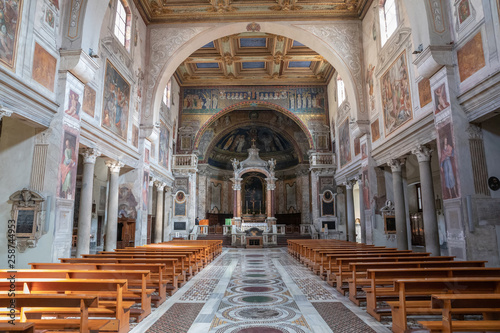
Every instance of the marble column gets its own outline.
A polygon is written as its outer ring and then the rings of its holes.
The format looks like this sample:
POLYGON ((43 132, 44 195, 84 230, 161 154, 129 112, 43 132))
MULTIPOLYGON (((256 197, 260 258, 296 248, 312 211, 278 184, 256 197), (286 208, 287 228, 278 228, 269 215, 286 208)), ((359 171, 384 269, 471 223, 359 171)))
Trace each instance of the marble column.
POLYGON ((425 242, 426 252, 430 252, 432 256, 440 256, 440 250, 438 224, 436 214, 433 184, 431 165, 430 165, 432 150, 425 146, 421 145, 411 152, 417 157, 419 163, 419 167, 421 187, 422 203, 424 227, 425 242))
POLYGON ((89 254, 90 250, 90 236, 91 230, 92 208, 92 199, 93 191, 94 173, 96 158, 101 155, 96 149, 84 149, 80 152, 83 157, 83 169, 82 184, 79 209, 76 257, 78 257, 83 254, 89 254))
POLYGON ((300 177, 301 183, 301 200, 302 204, 301 211, 301 223, 303 224, 307 224, 311 222, 310 219, 310 199, 309 195, 310 191, 309 184, 309 172, 308 170, 304 170, 296 175, 300 177))
POLYGON ((241 218, 241 182, 242 178, 233 178, 233 189, 234 193, 233 197, 234 199, 233 212, 233 216, 236 218, 241 218))
POLYGON ((164 199, 164 206, 163 213, 164 211, 163 222, 163 231, 162 229, 163 237, 163 241, 169 241, 170 237, 171 214, 172 204, 172 187, 171 187, 167 185, 165 188, 164 199))
POLYGON ((359 196, 360 214, 360 218, 361 238, 361 243, 366 244, 366 218, 365 213, 364 192, 364 188, 362 174, 361 174, 357 176, 357 180, 359 185, 359 196))
POLYGON ((122 166, 123 168, 123 164, 119 162, 109 161, 106 164, 110 170, 109 191, 108 204, 107 219, 106 234, 105 251, 113 251, 116 249, 117 235, 118 205, 118 203, 119 187, 118 189, 119 181, 119 173, 122 166))
POLYGON ((156 216, 154 228, 155 233, 154 234, 154 238, 153 243, 162 243, 163 226, 164 194, 164 189, 166 184, 160 181, 156 181, 155 183, 157 190, 156 212, 156 216))
POLYGON ((315 171, 311 171, 311 184, 310 182, 311 189, 311 193, 312 215, 312 219, 311 224, 317 223, 316 222, 319 216, 320 207, 319 205, 318 180, 318 176, 316 172, 315 171))
MULTIPOLYGON (((208 194, 207 191, 211 189, 207 184, 208 174, 207 167, 199 165, 198 182, 198 198, 199 202, 197 206, 196 216, 200 219, 204 219, 206 214, 207 208, 207 198, 208 194)), ((220 210, 223 211, 221 204, 220 210)))
POLYGON ((356 242, 355 221, 354 201, 353 192, 353 187, 356 183, 356 179, 350 179, 345 182, 346 190, 347 212, 348 241, 352 242, 356 242))
POLYGON ((397 246, 398 250, 408 250, 408 244, 407 225, 405 209, 404 192, 402 178, 402 167, 404 164, 404 160, 396 159, 391 160, 387 163, 391 167, 393 180, 393 190, 394 200, 395 214, 396 224, 397 246))

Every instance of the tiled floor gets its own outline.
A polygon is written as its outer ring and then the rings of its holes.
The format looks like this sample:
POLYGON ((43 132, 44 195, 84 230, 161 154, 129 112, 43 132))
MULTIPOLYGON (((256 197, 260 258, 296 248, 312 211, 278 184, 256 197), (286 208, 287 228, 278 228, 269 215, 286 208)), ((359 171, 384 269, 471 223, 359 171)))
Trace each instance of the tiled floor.
POLYGON ((200 332, 217 333, 300 333, 336 332, 341 333, 384 333, 390 331, 368 315, 287 254, 285 248, 279 249, 235 249, 225 250, 223 254, 196 276, 141 323, 135 326, 131 333, 154 332, 179 333, 183 332, 196 333, 200 332))

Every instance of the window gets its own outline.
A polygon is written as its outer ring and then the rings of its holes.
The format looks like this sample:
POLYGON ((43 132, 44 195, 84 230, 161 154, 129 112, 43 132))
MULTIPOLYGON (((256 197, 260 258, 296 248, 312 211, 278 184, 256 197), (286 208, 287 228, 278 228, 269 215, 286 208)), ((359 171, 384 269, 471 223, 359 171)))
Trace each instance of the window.
POLYGON ((390 37, 395 31, 397 27, 397 22, 396 5, 395 0, 380 0, 379 7, 379 16, 381 36, 381 45, 383 46, 390 37))
POLYGON ((422 202, 421 184, 419 183, 420 184, 416 184, 417 204, 417 208, 418 212, 422 212, 423 209, 422 202))
POLYGON ((122 0, 118 0, 117 3, 115 21, 114 33, 117 38, 124 47, 130 52, 130 46, 131 24, 131 15, 130 10, 126 2, 122 0))
POLYGON ((340 76, 338 76, 337 81, 337 96, 338 106, 339 106, 345 101, 346 97, 345 86, 343 81, 340 76))
POLYGON ((169 109, 171 105, 171 80, 169 80, 166 87, 165 88, 163 96, 163 102, 169 109))

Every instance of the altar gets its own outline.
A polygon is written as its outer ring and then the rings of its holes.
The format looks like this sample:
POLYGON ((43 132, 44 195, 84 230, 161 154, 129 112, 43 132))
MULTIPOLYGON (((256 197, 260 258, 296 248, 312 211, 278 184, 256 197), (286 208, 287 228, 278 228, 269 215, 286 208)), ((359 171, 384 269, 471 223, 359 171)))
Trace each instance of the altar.
POLYGON ((266 223, 242 223, 240 228, 241 230, 241 231, 245 232, 250 229, 254 228, 259 229, 265 232, 268 230, 268 224, 266 223))

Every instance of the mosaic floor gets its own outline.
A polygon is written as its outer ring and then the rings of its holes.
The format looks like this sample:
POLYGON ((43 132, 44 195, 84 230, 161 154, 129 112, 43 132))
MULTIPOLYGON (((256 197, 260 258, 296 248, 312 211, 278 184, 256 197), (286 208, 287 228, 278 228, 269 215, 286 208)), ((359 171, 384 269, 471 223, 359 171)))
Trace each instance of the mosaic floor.
POLYGON ((353 304, 346 298, 288 255, 285 248, 279 249, 229 249, 190 281, 141 323, 135 326, 131 333, 153 332, 188 333, 208 332, 213 333, 307 333, 313 332, 366 333, 384 333, 390 331, 353 304))

